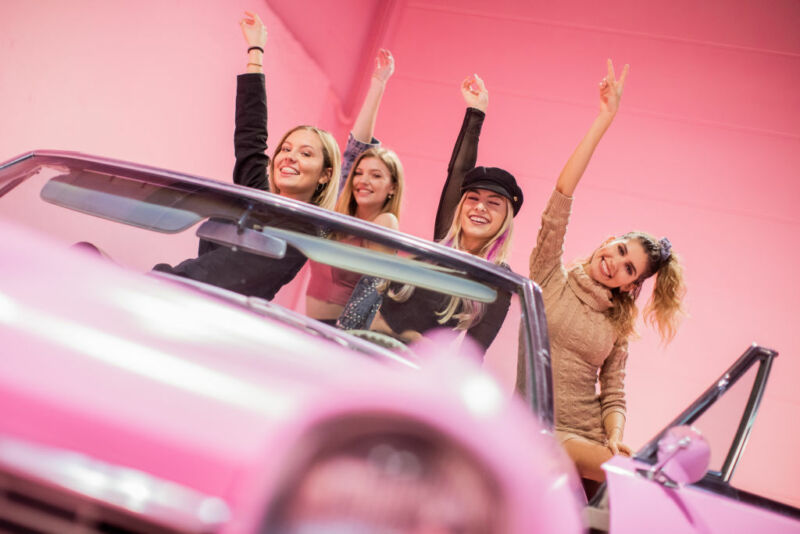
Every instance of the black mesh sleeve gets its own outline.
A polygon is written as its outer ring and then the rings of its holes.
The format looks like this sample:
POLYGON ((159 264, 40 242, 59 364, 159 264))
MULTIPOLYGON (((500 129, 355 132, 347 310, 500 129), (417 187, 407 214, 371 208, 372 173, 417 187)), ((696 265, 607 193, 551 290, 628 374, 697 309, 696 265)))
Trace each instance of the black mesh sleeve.
POLYGON ((460 132, 456 141, 448 168, 447 180, 442 191, 435 221, 434 236, 434 241, 439 241, 445 237, 450 227, 456 209, 461 198, 461 188, 465 174, 475 166, 477 160, 478 142, 483 122, 485 117, 485 113, 475 108, 467 108, 460 132))

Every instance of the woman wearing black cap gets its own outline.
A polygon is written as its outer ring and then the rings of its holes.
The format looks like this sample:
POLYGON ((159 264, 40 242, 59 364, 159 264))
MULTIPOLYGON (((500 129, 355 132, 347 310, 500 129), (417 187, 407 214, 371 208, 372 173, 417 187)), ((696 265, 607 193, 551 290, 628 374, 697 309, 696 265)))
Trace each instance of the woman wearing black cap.
MULTIPOLYGON (((523 195, 513 176, 502 169, 491 167, 476 167, 478 141, 488 102, 488 92, 483 82, 476 74, 463 80, 461 90, 468 107, 448 168, 448 176, 442 192, 435 222, 434 240, 457 250, 463 250, 499 265, 506 266, 513 230, 513 219, 522 205, 523 195)), ((510 294, 500 292, 496 301, 488 305, 456 297, 444 297, 438 293, 399 284, 390 284, 380 310, 372 324, 371 329, 394 335, 408 342, 417 340, 428 330, 439 327, 448 327, 458 330, 465 330, 485 351, 497 335, 509 308, 510 294)))

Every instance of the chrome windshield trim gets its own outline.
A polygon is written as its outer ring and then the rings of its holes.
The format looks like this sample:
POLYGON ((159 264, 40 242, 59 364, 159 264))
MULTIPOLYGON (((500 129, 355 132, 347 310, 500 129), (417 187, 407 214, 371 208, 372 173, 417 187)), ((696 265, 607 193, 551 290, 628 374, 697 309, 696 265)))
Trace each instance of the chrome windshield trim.
POLYGON ((524 332, 523 341, 528 349, 525 364, 525 397, 532 410, 538 417, 543 426, 551 432, 554 428, 554 407, 549 335, 547 327, 541 290, 532 280, 526 278, 521 297, 521 304, 523 311, 521 319, 524 332))
POLYGON ((0 436, 0 469, 11 474, 119 509, 156 523, 184 531, 199 532, 209 532, 231 520, 231 512, 226 502, 218 497, 205 494, 177 483, 161 479, 145 472, 105 462, 81 453, 0 436))
POLYGON ((183 188, 188 192, 207 191, 226 196, 233 203, 240 204, 244 200, 251 202, 255 207, 262 206, 275 213, 295 216, 300 215, 319 227, 326 228, 330 231, 346 233, 413 254, 422 254, 434 264, 440 262, 452 269, 459 270, 478 280, 518 295, 522 302, 523 320, 527 317, 526 342, 521 345, 529 350, 524 359, 529 376, 525 379, 532 387, 526 390, 529 403, 543 422, 550 428, 553 420, 552 381, 550 374, 549 340, 535 327, 536 319, 544 314, 539 288, 526 277, 463 251, 458 251, 424 239, 406 234, 315 206, 251 188, 144 165, 74 152, 51 150, 35 150, 0 164, 0 191, 11 182, 32 175, 41 166, 60 166, 121 176, 149 183, 183 188), (538 351, 529 335, 535 331, 540 339, 538 351))
POLYGON ((482 280, 496 283, 502 280, 504 289, 516 290, 525 283, 526 278, 510 270, 494 264, 463 251, 458 251, 427 240, 288 198, 243 186, 139 164, 74 152, 50 150, 38 150, 15 157, 0 165, 0 189, 7 182, 35 173, 37 167, 65 165, 71 168, 107 174, 113 174, 154 184, 164 185, 165 180, 176 181, 191 187, 192 191, 201 188, 223 194, 240 200, 246 198, 259 205, 271 208, 279 213, 301 215, 316 224, 334 231, 347 232, 385 245, 403 249, 412 253, 421 250, 434 261, 443 261, 453 264, 482 280))
POLYGON ((689 406, 659 432, 635 454, 635 458, 651 464, 655 462, 656 453, 658 449, 658 442, 668 429, 680 425, 691 425, 723 395, 755 364, 761 364, 752 386, 748 402, 735 437, 725 461, 726 470, 729 479, 745 446, 762 398, 772 361, 779 354, 775 351, 753 343, 742 355, 689 406))

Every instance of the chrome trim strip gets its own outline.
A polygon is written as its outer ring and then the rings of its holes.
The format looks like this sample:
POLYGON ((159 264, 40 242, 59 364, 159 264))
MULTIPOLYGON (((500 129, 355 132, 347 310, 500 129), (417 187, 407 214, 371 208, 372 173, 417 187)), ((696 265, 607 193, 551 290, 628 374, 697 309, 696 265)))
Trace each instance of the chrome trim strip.
POLYGON ((144 472, 107 463, 77 452, 45 446, 0 436, 0 470, 82 497, 123 510, 153 522, 182 530, 196 532, 207 532, 229 521, 231 513, 227 503, 218 497, 206 495, 188 487, 158 478, 144 472))

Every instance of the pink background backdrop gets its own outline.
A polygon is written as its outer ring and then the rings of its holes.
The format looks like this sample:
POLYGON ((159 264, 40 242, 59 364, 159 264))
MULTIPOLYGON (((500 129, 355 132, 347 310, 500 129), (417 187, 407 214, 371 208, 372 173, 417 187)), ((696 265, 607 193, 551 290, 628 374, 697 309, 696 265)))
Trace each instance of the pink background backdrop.
MULTIPOLYGON (((525 191, 526 203, 517 219, 512 267, 523 274, 542 208, 561 167, 597 111, 596 85, 604 73, 605 57, 632 64, 621 112, 602 143, 578 191, 566 249, 568 259, 587 254, 606 236, 635 228, 670 237, 687 266, 689 317, 672 344, 662 348, 650 330, 631 346, 627 384, 629 409, 626 439, 636 449, 711 383, 753 341, 780 351, 751 441, 734 480, 737 486, 799 506, 800 394, 796 303, 800 289, 794 270, 798 262, 800 135, 800 4, 794 0, 754 1, 728 0, 645 2, 426 0, 314 2, 310 0, 195 2, 168 0, 134 2, 5 0, 0 13, 0 161, 35 148, 66 149, 135 161, 229 181, 231 175, 235 77, 247 63, 237 22, 246 7, 261 13, 270 31, 266 60, 272 139, 299 122, 329 128, 343 142, 362 96, 377 46, 390 47, 398 63, 378 119, 377 136, 403 158, 408 183, 401 228, 428 238, 449 154, 464 111, 457 84, 469 73, 478 72, 486 81, 491 97, 478 163, 503 167, 514 173, 525 191)), ((194 254, 194 239, 152 250, 137 248, 137 232, 123 243, 107 243, 115 257, 143 269, 160 260, 176 261, 194 254)), ((513 380, 513 356, 498 343, 485 364, 509 387, 513 380)), ((65 214, 37 223, 55 232, 71 222, 65 214)), ((0 204, 0 216, 23 216, 26 207, 0 204)), ((291 287, 281 298, 286 303, 296 302, 299 289, 291 287)))

